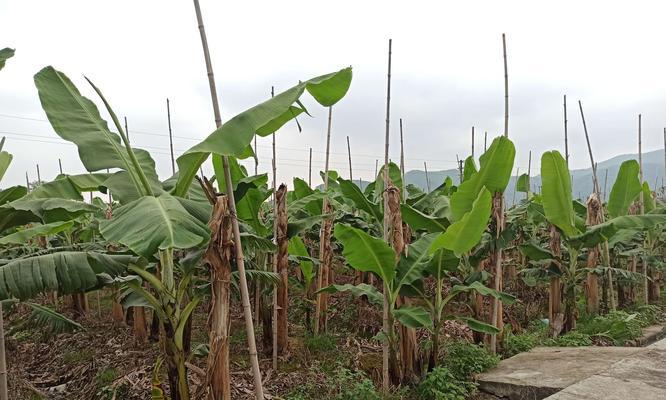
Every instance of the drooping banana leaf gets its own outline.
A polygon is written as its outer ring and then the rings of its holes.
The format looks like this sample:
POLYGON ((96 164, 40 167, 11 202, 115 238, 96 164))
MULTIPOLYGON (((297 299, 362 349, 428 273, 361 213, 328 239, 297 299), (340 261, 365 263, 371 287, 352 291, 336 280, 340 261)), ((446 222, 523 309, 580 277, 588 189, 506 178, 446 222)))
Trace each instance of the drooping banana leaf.
POLYGON ((28 193, 26 187, 20 186, 13 186, 6 189, 0 191, 0 205, 3 205, 9 202, 20 199, 28 193))
POLYGON ((629 206, 633 203, 638 196, 641 190, 641 184, 639 178, 639 163, 635 160, 627 160, 621 164, 618 174, 609 196, 607 208, 609 214, 612 218, 628 214, 629 206))
POLYGON ((1 149, 4 147, 5 137, 3 137, 0 141, 0 181, 3 178, 13 158, 11 154, 1 149))
POLYGON ((29 228, 20 230, 12 234, 7 235, 0 238, 0 244, 20 244, 25 243, 30 239, 36 236, 40 236, 53 235, 71 228, 74 224, 74 221, 68 221, 64 222, 58 222, 36 226, 29 228))
POLYGON ((589 228, 585 233, 569 238, 568 243, 573 246, 579 248, 583 246, 589 248, 594 246, 604 241, 608 241, 612 240, 613 236, 619 232, 626 229, 635 231, 637 233, 654 227, 658 225, 662 225, 666 224, 666 214, 648 214, 646 215, 629 215, 617 217, 609 220, 601 224, 589 228))
MULTIPOLYGON (((125 186, 114 185, 126 179, 131 182, 137 196, 145 194, 139 172, 133 165, 130 154, 121 142, 120 136, 110 130, 107 123, 101 116, 95 104, 90 100, 82 95, 76 87, 66 75, 49 65, 36 74, 34 79, 42 106, 54 130, 60 137, 77 145, 80 160, 88 171, 92 172, 114 168, 120 168, 125 173, 116 173, 105 186, 109 187, 115 192, 124 193, 125 186)), ((155 162, 147 151, 135 148, 133 153, 150 186, 158 193, 162 190, 155 170, 155 162)), ((94 84, 93 87, 107 106, 108 104, 94 84)), ((114 117, 113 111, 108 106, 107 110, 114 117)))
POLYGON ((138 263, 138 258, 130 255, 114 255, 91 252, 58 252, 55 253, 13 260, 4 265, 0 266, 0 300, 15 298, 22 300, 30 299, 43 292, 56 291, 61 295, 90 290, 102 284, 102 275, 113 277, 123 274, 129 264, 138 263))
POLYGON ((579 232, 575 224, 574 211, 572 202, 571 183, 570 173, 567 167, 566 162, 559 152, 555 151, 550 151, 543 154, 541 160, 542 192, 541 198, 545 214, 548 221, 562 230, 566 236, 570 237, 574 236, 579 232))
POLYGON ((391 284, 396 274, 395 267, 395 252, 382 240, 371 236, 359 229, 340 224, 336 224, 334 231, 334 236, 343 246, 343 255, 350 266, 359 271, 376 273, 386 284, 391 284))
POLYGON ((647 214, 655 209, 655 203, 654 199, 652 195, 652 191, 649 186, 648 182, 643 182, 642 188, 643 194, 643 198, 644 210, 647 214))
POLYGON ((403 220, 406 223, 414 230, 419 230, 423 229, 431 233, 442 232, 447 229, 450 224, 447 218, 441 217, 434 217, 426 214, 418 210, 407 204, 403 203, 401 206, 401 212, 403 220))
POLYGON ((107 240, 123 244, 137 254, 150 259, 157 251, 169 248, 180 249, 188 249, 204 245, 208 241, 210 233, 207 226, 189 213, 176 198, 164 192, 160 197, 146 196, 114 210, 114 218, 100 222, 100 231, 107 240))
POLYGON ((432 328, 433 324, 432 317, 430 313, 422 307, 414 306, 404 306, 393 310, 393 316, 403 325, 409 328, 432 328))
POLYGON ((459 220, 471 209, 474 202, 484 186, 490 193, 503 192, 508 184, 512 172, 515 154, 515 148, 512 142, 506 137, 501 136, 496 138, 488 149, 480 158, 480 167, 478 172, 459 186, 457 191, 451 195, 451 206, 453 217, 455 221, 459 220))
POLYGON ((200 166, 208 157, 211 153, 223 156, 243 157, 252 154, 249 146, 255 134, 266 136, 276 131, 287 122, 305 111, 300 99, 306 89, 320 105, 331 106, 344 97, 351 83, 352 75, 351 68, 346 68, 337 72, 306 80, 260 104, 253 107, 237 115, 226 122, 201 142, 188 150, 177 159, 179 170, 179 179, 174 192, 177 196, 183 196, 186 192, 200 166))
POLYGON ((353 285, 351 284, 344 284, 340 285, 331 285, 320 290, 316 293, 330 293, 350 291, 356 297, 366 296, 370 302, 378 306, 381 306, 383 301, 383 295, 373 286, 366 284, 353 285))

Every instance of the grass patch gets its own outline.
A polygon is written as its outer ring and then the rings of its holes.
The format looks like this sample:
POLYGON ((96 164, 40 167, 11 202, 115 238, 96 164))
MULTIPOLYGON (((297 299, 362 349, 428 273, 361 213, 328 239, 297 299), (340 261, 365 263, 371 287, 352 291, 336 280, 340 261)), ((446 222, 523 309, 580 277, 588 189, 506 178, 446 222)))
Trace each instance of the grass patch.
POLYGON ((93 353, 89 350, 84 349, 78 350, 68 352, 63 355, 63 361, 68 364, 73 364, 81 362, 91 361, 93 358, 93 353))

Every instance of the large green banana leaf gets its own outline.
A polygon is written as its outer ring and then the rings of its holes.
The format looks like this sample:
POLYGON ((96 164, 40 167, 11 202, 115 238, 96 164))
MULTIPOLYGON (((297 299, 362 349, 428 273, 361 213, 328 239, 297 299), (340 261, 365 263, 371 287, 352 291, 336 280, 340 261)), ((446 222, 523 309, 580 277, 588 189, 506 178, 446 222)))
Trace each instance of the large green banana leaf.
POLYGON ((0 205, 3 205, 12 201, 17 200, 21 198, 27 194, 27 190, 26 187, 20 186, 13 186, 6 189, 0 191, 0 205))
POLYGON ((8 59, 14 56, 15 52, 15 50, 10 48, 4 48, 0 50, 0 69, 1 71, 4 67, 7 59, 8 59))
POLYGON ((639 178, 639 163, 635 160, 627 160, 621 164, 617 177, 610 193, 607 208, 608 212, 611 217, 616 217, 628 214, 629 206, 633 203, 638 196, 641 190, 641 184, 639 178))
POLYGON ((633 230, 637 235, 638 232, 650 229, 658 225, 662 225, 666 224, 666 214, 649 214, 645 215, 630 215, 617 217, 609 220, 601 224, 589 228, 585 233, 569 238, 568 243, 576 248, 585 247, 590 248, 604 241, 609 241, 619 232, 623 230, 633 230))
POLYGON ((406 223, 414 230, 419 230, 423 229, 431 233, 438 232, 444 232, 450 224, 448 219, 444 217, 436 217, 428 215, 403 202, 401 205, 401 212, 403 220, 406 223))
POLYGON ((100 222, 100 231, 107 241, 122 243, 134 252, 146 258, 152 258, 157 251, 169 248, 180 249, 188 249, 204 245, 209 240, 209 231, 206 225, 187 212, 176 198, 165 193, 157 197, 145 196, 114 211, 114 218, 100 222))
POLYGON ((527 174, 523 174, 518 177, 516 184, 516 190, 517 192, 528 193, 530 192, 530 176, 527 174))
POLYGON ((123 274, 129 264, 138 262, 138 258, 128 255, 111 255, 92 252, 61 252, 13 260, 4 265, 0 266, 0 300, 15 298, 22 300, 33 298, 40 293, 51 291, 56 291, 60 294, 67 294, 85 291, 99 286, 103 281, 99 275, 104 274, 113 277, 123 274))
POLYGON ((351 68, 346 68, 337 72, 321 76, 302 82, 262 103, 251 108, 237 115, 226 122, 201 142, 188 150, 177 159, 179 170, 179 178, 174 194, 181 196, 185 194, 200 166, 208 157, 211 153, 224 156, 242 157, 249 154, 248 148, 255 134, 266 136, 274 132, 287 122, 306 110, 300 102, 301 95, 307 90, 320 105, 331 106, 344 97, 351 83, 352 75, 351 68))
POLYGON ((542 192, 541 198, 546 217, 549 222, 562 230, 567 237, 574 237, 578 232, 575 223, 571 189, 571 180, 568 168, 566 162, 559 152, 555 151, 548 151, 543 154, 541 160, 542 192))
POLYGON ((2 150, 4 146, 5 138, 4 136, 0 141, 0 181, 3 178, 13 158, 11 154, 6 151, 2 150))
POLYGON ((307 286, 311 283, 314 277, 314 265, 313 261, 306 259, 311 256, 308 252, 306 247, 302 240, 299 236, 294 236, 289 240, 288 247, 288 255, 302 257, 298 260, 300 269, 305 280, 307 286))
POLYGON ((649 186, 648 182, 643 182, 642 188, 641 188, 643 192, 643 198, 644 210, 646 213, 650 212, 654 210, 656 206, 655 201, 652 195, 652 191, 649 186))
POLYGON ((355 269, 361 271, 374 273, 382 279, 386 284, 391 285, 396 274, 395 267, 395 252, 382 240, 371 236, 359 229, 341 224, 336 224, 334 231, 334 236, 343 246, 343 255, 350 266, 355 269))
POLYGON ((426 269, 428 268, 431 258, 428 250, 438 234, 428 234, 420 238, 408 246, 408 256, 402 255, 397 267, 396 282, 394 290, 399 291, 403 285, 408 285, 422 278, 426 269))
POLYGON ((444 231, 433 243, 430 249, 431 254, 443 248, 453 251, 456 256, 460 256, 474 248, 480 241, 490 219, 492 204, 492 197, 489 191, 484 187, 480 192, 474 202, 470 211, 464 214, 461 219, 455 222, 444 231))
POLYGON ((367 198, 356 184, 349 180, 338 178, 338 181, 340 185, 340 189, 345 198, 351 200, 351 201, 357 209, 364 211, 370 215, 374 219, 374 223, 382 224, 383 219, 383 215, 378 204, 371 201, 367 198))
MULTIPOLYGON (((125 193, 126 186, 113 186, 128 179, 132 184, 135 193, 135 197, 144 193, 139 171, 135 168, 131 160, 131 156, 121 142, 120 136, 110 130, 106 122, 101 116, 98 109, 92 101, 82 95, 76 87, 66 75, 50 66, 43 69, 35 75, 34 79, 42 106, 54 130, 60 137, 77 145, 80 159, 87 170, 91 172, 115 168, 119 168, 126 172, 106 183, 114 192, 125 193)), ((161 190, 155 169, 155 162, 147 151, 134 148, 133 152, 151 187, 158 192, 161 190)), ((101 97, 101 92, 93 86, 93 87, 101 97)), ((114 115, 111 109, 106 107, 110 114, 114 115)), ((102 97, 103 102, 108 106, 106 100, 102 97)))
POLYGON ((459 186, 457 191, 451 197, 451 206, 453 217, 455 221, 460 220, 467 212, 471 210, 473 204, 484 187, 492 193, 500 192, 504 191, 510 179, 513 167, 515 154, 515 148, 512 142, 504 136, 501 136, 496 138, 488 149, 480 158, 480 166, 479 171, 466 180, 459 186))
POLYGON ((478 172, 474 158, 470 156, 465 159, 464 165, 463 176, 463 181, 469 180, 472 176, 478 172))
POLYGON ((67 221, 65 222, 58 222, 36 226, 18 231, 12 234, 7 235, 0 238, 0 244, 21 244, 36 236, 53 235, 68 229, 72 227, 74 223, 73 221, 67 221))

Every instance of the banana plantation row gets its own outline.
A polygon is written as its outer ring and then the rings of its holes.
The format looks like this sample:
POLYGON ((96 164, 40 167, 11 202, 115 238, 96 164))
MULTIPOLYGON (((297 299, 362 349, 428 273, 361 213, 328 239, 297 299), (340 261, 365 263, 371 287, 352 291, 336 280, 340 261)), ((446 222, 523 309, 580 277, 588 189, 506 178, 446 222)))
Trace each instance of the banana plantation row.
MULTIPOLYGON (((417 382, 440 363, 440 338, 444 322, 456 319, 475 331, 475 340, 497 352, 505 329, 504 305, 521 301, 503 291, 507 284, 548 287, 549 309, 543 310, 553 337, 575 329, 581 299, 590 315, 623 306, 659 300, 665 212, 646 182, 641 182, 641 167, 636 160, 624 161, 606 204, 596 191, 584 202, 573 200, 567 160, 556 150, 541 155, 541 193, 530 193, 529 175, 519 176, 517 189, 525 198, 507 210, 503 199, 514 165, 516 148, 506 135, 498 136, 478 159, 466 159, 461 183, 448 178, 428 193, 404 182, 404 169, 388 161, 365 190, 331 170, 322 171, 323 189, 313 188, 305 181, 296 177, 290 187, 269 188, 267 174, 250 175, 238 161, 252 156, 254 135, 267 137, 306 111, 306 100, 330 109, 347 94, 352 78, 351 68, 306 80, 233 117, 177 159, 178 173, 163 182, 157 176, 154 160, 147 151, 133 147, 110 104, 93 82, 87 80, 98 101, 87 99, 64 73, 48 66, 33 77, 41 104, 57 136, 76 145, 87 175, 61 175, 32 189, 17 185, 0 191, 0 242, 4 254, 0 271, 0 298, 4 305, 21 303, 50 318, 72 323, 45 304, 55 304, 65 295, 80 314, 87 312, 87 294, 109 286, 115 293, 114 316, 123 320, 124 308, 132 310, 136 340, 146 341, 150 316, 152 333, 159 336, 172 400, 190 399, 188 377, 192 313, 203 309, 209 313, 206 382, 208 399, 231 399, 229 354, 231 302, 241 299, 256 398, 265 398, 254 330, 265 308, 273 311, 267 320, 262 316, 264 341, 273 349, 273 368, 280 370, 279 356, 288 350, 290 287, 303 287, 307 329, 316 336, 328 330, 331 293, 346 292, 359 298, 358 302, 383 310, 383 328, 374 338, 383 344, 383 388, 417 382), (337 283, 333 263, 341 255, 345 266, 355 271, 354 283, 337 283), (215 177, 196 176, 200 166, 212 158, 215 177), (426 349, 416 339, 420 331, 427 331, 433 344, 426 349), (84 193, 105 192, 109 197, 84 201, 84 193), (96 102, 110 116, 111 126, 101 115, 96 102)), ((5 151, 0 152, 0 176, 6 171, 13 157, 5 151)), ((13 54, 12 49, 0 51, 0 68, 13 54)), ((4 345, 1 341, 0 378, 4 378, 4 345)), ((153 399, 165 394, 161 385, 153 386, 153 399)))

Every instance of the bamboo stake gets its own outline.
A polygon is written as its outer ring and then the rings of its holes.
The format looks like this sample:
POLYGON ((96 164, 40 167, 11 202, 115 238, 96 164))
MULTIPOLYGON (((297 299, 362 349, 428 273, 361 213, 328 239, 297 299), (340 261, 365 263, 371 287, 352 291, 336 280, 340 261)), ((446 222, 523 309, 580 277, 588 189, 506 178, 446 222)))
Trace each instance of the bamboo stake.
POLYGON ((568 131, 567 127, 568 123, 567 116, 567 108, 566 95, 564 95, 564 101, 563 105, 564 115, 564 127, 565 149, 565 158, 567 166, 569 165, 569 159, 568 138, 568 131))
POLYGON ((30 192, 30 184, 28 175, 27 170, 25 175, 26 179, 26 187, 28 192, 30 192))
POLYGON ((175 168, 175 161, 173 143, 172 128, 171 124, 170 107, 170 103, 168 97, 166 100, 167 109, 168 125, 169 136, 170 152, 172 170, 172 174, 176 175, 175 174, 176 169, 175 168))
POLYGON ((484 132, 484 154, 487 150, 487 132, 488 131, 484 132))
MULTIPOLYGON (((320 267, 317 276, 317 287, 318 291, 327 285, 325 283, 328 272, 324 271, 325 267, 324 259, 326 255, 325 247, 327 246, 326 239, 328 235, 326 231, 328 224, 322 222, 320 233, 320 267), (326 232, 326 237, 323 237, 326 232)), ((327 193, 329 176, 330 146, 331 131, 332 125, 332 106, 329 107, 327 133, 324 178, 324 193, 327 193)), ((320 319, 326 318, 325 314, 322 318, 322 309, 326 306, 327 298, 325 293, 318 292, 316 299, 315 319, 314 328, 314 333, 319 334, 322 328, 320 319)), ((325 214, 328 209, 328 200, 326 195, 323 200, 323 205, 322 210, 325 214)), ((324 331, 326 324, 324 324, 324 331)))
POLYGON ((309 165, 308 182, 308 186, 311 187, 312 183, 311 184, 312 174, 312 147, 310 147, 309 154, 309 165))
POLYGON ((513 189, 513 194, 512 205, 515 205, 515 199, 517 190, 517 186, 518 180, 520 176, 520 172, 519 174, 520 169, 521 168, 517 167, 516 172, 516 180, 513 189))
MULTIPOLYGON (((235 252, 236 262, 238 272, 243 309, 250 357, 255 386, 255 395, 257 400, 264 400, 262 378, 257 354, 254 331, 254 327, 248 289, 240 231, 237 218, 232 218, 233 237, 236 244, 235 252)), ((198 0, 194 0, 194 4, 203 48, 205 63, 206 64, 215 120, 217 128, 221 126, 221 117, 211 61, 200 6, 198 0)), ((231 177, 228 158, 224 155, 223 160, 223 166, 230 213, 235 216, 237 214, 233 189, 233 182, 231 177)))
POLYGON ((475 155, 475 128, 476 127, 472 126, 471 139, 471 155, 473 159, 475 155))
MULTIPOLYGON (((505 34, 503 32, 502 37, 504 68, 505 109, 504 124, 504 136, 508 138, 509 134, 509 103, 507 58, 505 34)), ((504 227, 504 194, 499 192, 494 195, 493 207, 500 208, 494 214, 496 218, 496 239, 498 239, 500 234, 504 227)), ((502 279, 503 275, 502 268, 502 248, 497 248, 495 256, 495 264, 494 289, 501 292, 502 286, 502 279)), ((497 298, 493 298, 493 314, 491 319, 492 325, 501 330, 503 325, 503 306, 501 301, 497 298)), ((490 342, 490 350, 494 355, 497 351, 497 335, 491 335, 490 342)))
MULTIPOLYGON (((392 39, 389 39, 388 54, 387 91, 386 102, 385 137, 384 162, 383 176, 384 184, 384 191, 383 195, 384 205, 383 232, 383 238, 387 243, 389 240, 389 234, 390 222, 388 210, 389 208, 389 201, 386 190, 389 186, 389 177, 388 170, 389 160, 390 104, 391 80, 392 39)), ((383 331, 387 339, 382 342, 382 387, 384 394, 388 393, 389 387, 389 338, 391 338, 390 332, 393 328, 390 321, 389 308, 389 296, 387 283, 383 281, 383 331)))
MULTIPOLYGON (((597 165, 594 160, 585 119, 581 101, 579 100, 578 102, 586 140, 593 176, 594 193, 599 197, 600 189, 597 174, 597 165)), ((613 290, 613 285, 612 274, 609 268, 607 275, 608 281, 609 301, 611 310, 615 310, 615 302, 613 290)), ((602 259, 608 268, 610 265, 610 257, 608 243, 606 240, 603 244, 604 256, 602 259)), ((601 203, 601 221, 604 222, 605 218, 603 209, 605 208, 601 203)))
POLYGON ((352 164, 351 154, 350 145, 349 136, 347 136, 347 143, 348 153, 349 167, 349 171, 350 181, 353 181, 352 164))
MULTIPOLYGON (((275 131, 272 134, 272 172, 273 210, 273 241, 276 246, 276 251, 273 255, 272 260, 272 269, 274 274, 277 274, 278 270, 277 265, 278 261, 277 252, 277 239, 278 229, 277 225, 278 215, 277 205, 276 162, 276 148, 275 131)), ((272 340, 272 364, 273 370, 277 371, 278 367, 278 329, 277 325, 278 315, 278 294, 277 285, 273 287, 272 340)), ((271 85, 271 98, 274 98, 274 87, 271 85)))
POLYGON ((426 162, 424 160, 424 166, 426 181, 427 192, 429 193, 431 189, 429 175, 426 162))
POLYGON ((378 170, 378 159, 376 159, 375 167, 375 171, 374 175, 375 179, 377 178, 378 170))
POLYGON ((604 186, 603 192, 603 196, 602 203, 606 201, 607 187, 608 174, 608 170, 606 167, 605 171, 604 186))
POLYGON ((62 163, 61 164, 61 160, 59 157, 58 161, 59 165, 59 171, 61 175, 63 174, 62 163))
MULTIPOLYGON (((638 116, 638 147, 639 169, 639 180, 642 186, 643 182, 643 174, 642 151, 642 116, 640 113, 638 116)), ((644 279, 644 301, 646 305, 649 304, 649 294, 648 271, 648 267, 644 256, 641 263, 643 267, 644 279)), ((639 193, 639 205, 640 213, 642 216, 645 212, 644 201, 644 194, 642 189, 639 193)))
POLYGON ((254 155, 255 165, 255 176, 258 175, 258 167, 259 161, 258 156, 257 137, 257 135, 255 135, 254 138, 254 151, 255 157, 254 155))
POLYGON ((400 141, 400 167, 402 182, 402 190, 401 197, 403 202, 406 201, 406 187, 407 185, 405 179, 405 170, 404 153, 403 130, 402 118, 399 119, 400 141))
POLYGON ((42 182, 41 179, 39 164, 36 164, 37 178, 38 183, 40 186, 42 182))

